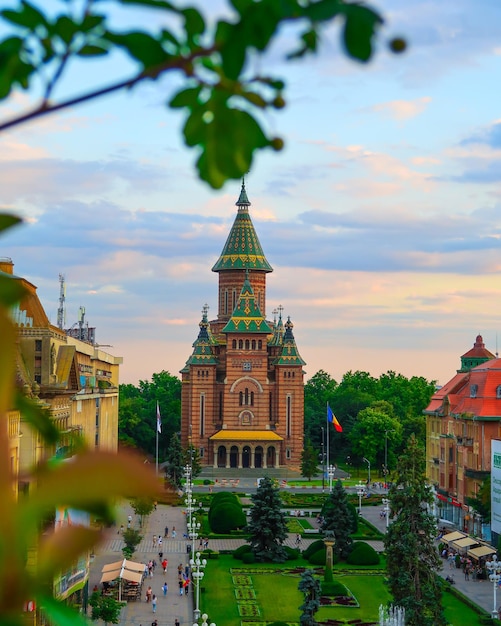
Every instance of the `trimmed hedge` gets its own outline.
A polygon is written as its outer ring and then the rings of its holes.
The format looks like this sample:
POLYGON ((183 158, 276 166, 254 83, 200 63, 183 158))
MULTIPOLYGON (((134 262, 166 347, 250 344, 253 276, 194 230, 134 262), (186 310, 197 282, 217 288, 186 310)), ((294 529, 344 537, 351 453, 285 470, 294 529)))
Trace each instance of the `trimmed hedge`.
POLYGON ((235 559, 242 560, 245 554, 250 552, 252 550, 251 549, 250 545, 246 544, 244 544, 239 547, 233 551, 233 556, 235 559))
POLYGON ((331 596, 331 597, 340 596, 345 596, 349 594, 345 585, 336 580, 330 582, 321 581, 321 589, 322 595, 331 596))
POLYGON ((211 507, 209 518, 209 521, 212 532, 220 534, 223 534, 246 526, 247 522, 245 515, 240 504, 235 501, 226 501, 228 500, 219 502, 215 507, 211 507))
POLYGON ((318 550, 311 555, 308 560, 309 560, 310 564, 319 566, 321 565, 325 566, 326 562, 326 550, 325 545, 324 547, 318 550))
POLYGON ((252 552, 247 552, 242 555, 242 562, 245 564, 252 564, 256 562, 255 554, 252 552))
POLYGON ((325 545, 322 539, 318 539, 310 544, 303 552, 303 557, 308 560, 311 555, 316 552, 320 549, 325 547, 325 545))
POLYGON ((351 551, 346 560, 347 563, 353 565, 376 565, 381 561, 379 556, 372 546, 362 541, 354 543, 351 551))
POLYGON ((287 557, 287 560, 295 560, 299 558, 300 556, 300 550, 298 549, 292 548, 288 546, 283 546, 285 549, 287 557))

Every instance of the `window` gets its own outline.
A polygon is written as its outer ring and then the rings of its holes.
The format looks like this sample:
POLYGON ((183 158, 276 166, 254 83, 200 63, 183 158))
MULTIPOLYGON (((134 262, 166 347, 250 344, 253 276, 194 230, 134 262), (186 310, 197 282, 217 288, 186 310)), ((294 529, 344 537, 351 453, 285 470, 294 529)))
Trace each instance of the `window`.
POLYGON ((245 340, 245 349, 248 350, 250 349, 250 342, 247 338, 247 340, 245 340))
POLYGON ((288 448, 286 450, 286 457, 287 459, 291 459, 291 450, 292 449, 288 448))
POLYGON ((238 343, 238 346, 241 351, 243 348, 243 341, 241 338, 238 343))
POLYGON ((496 389, 496 398, 500 399, 501 397, 501 385, 499 385, 496 389))
POLYGON ((200 447, 199 450, 199 454, 200 458, 204 458, 205 452, 205 451, 204 447, 200 447))
POLYGON ((256 340, 252 340, 251 343, 251 349, 254 350, 256 349, 256 340))
POLYGON ((244 362, 242 366, 242 370, 247 372, 252 371, 252 364, 249 362, 244 362))
POLYGON ((262 348, 262 340, 258 340, 258 349, 261 350, 262 348))
POLYGON ((35 351, 37 352, 41 352, 42 350, 42 340, 35 340, 35 351))
POLYGON ((235 349, 236 349, 237 345, 237 343, 236 339, 233 339, 232 344, 232 348, 235 349))
POLYGON ((474 384, 473 383, 470 387, 470 397, 473 398, 477 397, 478 387, 478 385, 474 384))

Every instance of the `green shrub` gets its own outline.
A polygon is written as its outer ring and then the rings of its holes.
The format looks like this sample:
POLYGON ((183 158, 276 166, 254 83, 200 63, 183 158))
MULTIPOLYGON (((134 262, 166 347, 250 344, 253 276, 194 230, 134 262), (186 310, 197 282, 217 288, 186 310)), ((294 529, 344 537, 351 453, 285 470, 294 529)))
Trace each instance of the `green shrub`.
POLYGON ((323 540, 319 539, 310 544, 303 552, 303 557, 308 560, 311 555, 316 552, 320 549, 325 547, 323 540))
POLYGON ((348 564, 355 565, 374 565, 379 564, 380 559, 379 556, 372 546, 364 542, 360 541, 361 542, 355 542, 351 551, 346 560, 348 564))
POLYGON ((345 596, 349 594, 345 585, 336 580, 331 581, 333 582, 329 582, 323 581, 321 583, 321 589, 322 595, 330 596, 332 597, 341 595, 345 596))
POLYGON ((230 533, 230 531, 245 527, 247 523, 246 518, 241 506, 238 502, 222 501, 214 507, 211 507, 209 521, 212 532, 220 534, 230 533))
POLYGON ((298 549, 292 548, 288 546, 284 546, 285 552, 286 550, 287 560, 295 560, 299 558, 300 556, 300 550, 298 549))
POLYGON ((308 560, 309 560, 310 564, 314 565, 318 565, 318 566, 327 564, 326 563, 326 550, 325 546, 315 552, 310 556, 308 560))
POLYGON ((244 544, 239 547, 233 551, 233 556, 235 559, 242 560, 244 554, 248 553, 252 550, 249 544, 244 544))
POLYGON ((277 621, 269 624, 267 625, 269 626, 288 626, 288 624, 284 622, 277 621))
POLYGON ((255 563, 255 554, 252 552, 247 552, 242 555, 242 562, 245 564, 251 564, 255 563))
POLYGON ((212 483, 213 482, 209 479, 204 479, 203 484, 206 485, 211 485, 212 483))

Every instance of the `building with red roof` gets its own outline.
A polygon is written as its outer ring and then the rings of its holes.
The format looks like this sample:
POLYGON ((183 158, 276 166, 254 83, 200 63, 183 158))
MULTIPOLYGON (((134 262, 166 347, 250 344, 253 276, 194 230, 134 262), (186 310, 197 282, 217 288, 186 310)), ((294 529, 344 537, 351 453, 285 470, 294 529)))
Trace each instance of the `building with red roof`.
POLYGON ((428 480, 435 486, 440 517, 454 523, 466 531, 481 534, 480 520, 467 504, 467 498, 476 497, 483 482, 491 473, 491 440, 501 438, 501 359, 486 349, 482 336, 478 335, 472 349, 461 356, 461 367, 449 382, 436 391, 424 413, 427 417, 426 452, 428 480))

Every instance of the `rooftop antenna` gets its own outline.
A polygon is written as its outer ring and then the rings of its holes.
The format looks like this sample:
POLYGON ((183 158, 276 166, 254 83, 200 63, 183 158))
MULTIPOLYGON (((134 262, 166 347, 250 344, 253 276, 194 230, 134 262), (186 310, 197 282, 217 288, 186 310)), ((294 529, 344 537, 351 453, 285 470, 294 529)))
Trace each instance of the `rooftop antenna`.
POLYGON ((66 313, 64 304, 65 302, 66 290, 65 283, 65 279, 64 275, 60 273, 59 276, 60 288, 59 303, 59 307, 57 313, 57 324, 58 328, 63 329, 66 322, 66 313))
POLYGON ((496 331, 496 352, 495 354, 497 359, 499 355, 498 354, 498 335, 496 331))

